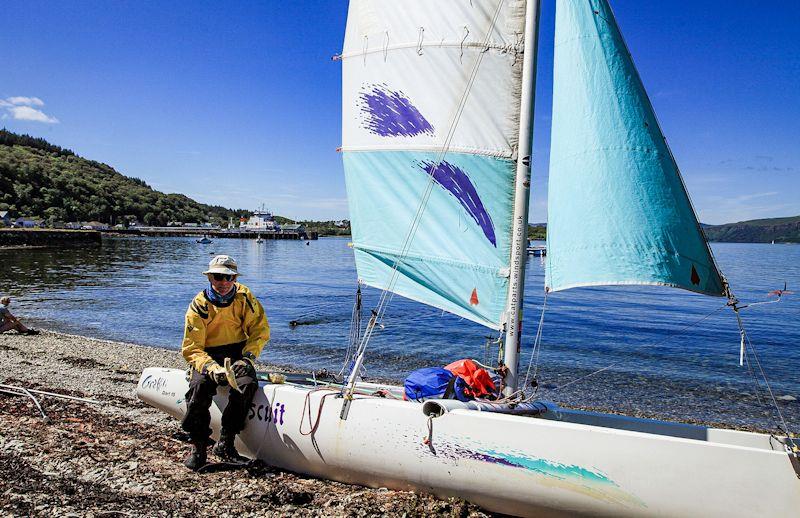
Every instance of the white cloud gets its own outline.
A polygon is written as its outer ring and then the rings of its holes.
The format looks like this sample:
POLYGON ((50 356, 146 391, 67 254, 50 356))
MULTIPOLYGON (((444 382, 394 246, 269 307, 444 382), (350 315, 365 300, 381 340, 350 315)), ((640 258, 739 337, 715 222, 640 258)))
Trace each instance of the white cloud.
POLYGON ((737 196, 732 200, 738 202, 747 201, 758 198, 778 195, 780 193, 776 191, 771 192, 755 193, 737 196))
POLYGON ((34 107, 41 107, 45 104, 39 97, 12 96, 4 99, 0 99, 0 119, 5 119, 12 118, 15 120, 20 120, 53 124, 60 123, 57 118, 49 116, 39 109, 34 107))
POLYGON ((15 96, 6 98, 6 102, 12 105, 21 106, 44 106, 44 102, 40 98, 36 97, 31 97, 15 96))
POLYGON ((43 112, 29 106, 13 106, 6 109, 11 113, 11 114, 15 120, 22 120, 47 123, 51 124, 60 123, 57 118, 48 116, 43 112))

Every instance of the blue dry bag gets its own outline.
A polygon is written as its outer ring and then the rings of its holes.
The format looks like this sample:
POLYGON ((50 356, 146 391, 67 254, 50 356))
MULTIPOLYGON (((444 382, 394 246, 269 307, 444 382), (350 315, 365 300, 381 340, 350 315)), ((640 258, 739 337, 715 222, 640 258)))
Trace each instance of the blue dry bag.
POLYGON ((435 367, 417 369, 410 373, 404 382, 405 399, 419 401, 427 399, 458 399, 462 401, 473 399, 465 394, 466 384, 460 377, 455 376, 449 371, 443 368, 435 367))

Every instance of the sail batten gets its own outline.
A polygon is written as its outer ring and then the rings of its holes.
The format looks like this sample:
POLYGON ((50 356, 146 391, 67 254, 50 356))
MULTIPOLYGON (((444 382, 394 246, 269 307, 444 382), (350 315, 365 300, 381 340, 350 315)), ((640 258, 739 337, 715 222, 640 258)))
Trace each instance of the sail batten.
POLYGON ((698 222, 676 164, 662 133, 654 112, 610 8, 605 0, 557 2, 554 62, 554 85, 550 169, 548 192, 548 243, 546 287, 550 292, 583 286, 616 285, 659 285, 676 287, 708 295, 724 296, 724 284, 698 222))
POLYGON ((350 6, 343 55, 343 132, 342 151, 357 272, 362 282, 444 310, 495 329, 502 327, 507 293, 520 102, 524 1, 464 2, 460 0, 409 1, 352 0, 350 6))

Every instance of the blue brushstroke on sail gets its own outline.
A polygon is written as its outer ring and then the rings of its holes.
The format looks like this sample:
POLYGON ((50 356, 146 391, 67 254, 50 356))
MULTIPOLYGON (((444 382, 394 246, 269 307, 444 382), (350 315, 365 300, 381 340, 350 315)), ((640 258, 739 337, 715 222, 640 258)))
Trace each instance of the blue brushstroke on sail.
MULTIPOLYGON (((492 328, 499 329, 506 302, 508 283, 507 271, 510 252, 511 218, 515 166, 512 160, 462 153, 449 153, 447 159, 450 169, 469 172, 470 186, 485 221, 493 221, 494 241, 487 239, 486 231, 449 189, 436 186, 432 189, 413 239, 399 264, 392 291, 408 298, 434 306, 492 328)), ((343 156, 350 209, 353 243, 359 279, 369 285, 383 289, 389 287, 393 267, 400 257, 406 237, 416 215, 419 204, 431 181, 431 176, 421 171, 421 164, 434 164, 438 153, 410 151, 377 151, 373 152, 344 152, 343 156)))
POLYGON ((672 286, 710 295, 723 295, 723 283, 700 228, 676 165, 662 134, 650 103, 607 2, 603 0, 559 2, 557 10, 554 61, 554 89, 548 201, 547 288, 554 291, 580 286, 623 284, 648 284, 672 286))
POLYGON ((362 112, 365 116, 364 127, 371 132, 384 137, 407 136, 413 136, 425 133, 434 134, 433 128, 429 122, 402 92, 390 90, 386 84, 372 85, 362 91, 360 95, 362 106, 362 112))
POLYGON ((442 161, 437 164, 433 162, 423 162, 420 166, 442 187, 451 193, 459 202, 480 227, 489 241, 496 247, 496 238, 491 217, 486 211, 473 183, 465 172, 447 161, 442 161))

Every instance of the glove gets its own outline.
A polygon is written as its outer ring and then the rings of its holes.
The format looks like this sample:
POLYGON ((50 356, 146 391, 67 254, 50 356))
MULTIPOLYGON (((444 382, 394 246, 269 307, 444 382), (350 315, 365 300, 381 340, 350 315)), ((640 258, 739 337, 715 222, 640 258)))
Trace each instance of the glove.
POLYGON ((204 367, 205 374, 213 381, 219 385, 224 386, 228 385, 225 368, 216 363, 212 361, 204 367))
POLYGON ((253 364, 249 358, 244 358, 239 360, 238 360, 232 364, 232 368, 235 375, 237 379, 243 377, 250 377, 254 379, 256 378, 256 373, 253 364))

